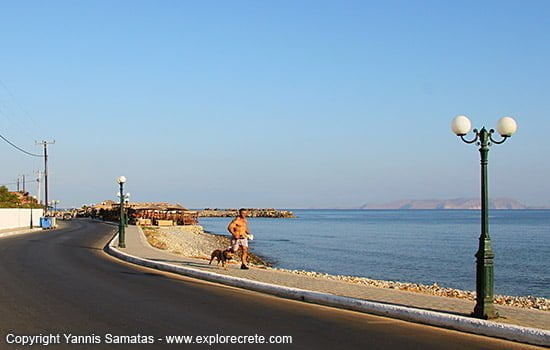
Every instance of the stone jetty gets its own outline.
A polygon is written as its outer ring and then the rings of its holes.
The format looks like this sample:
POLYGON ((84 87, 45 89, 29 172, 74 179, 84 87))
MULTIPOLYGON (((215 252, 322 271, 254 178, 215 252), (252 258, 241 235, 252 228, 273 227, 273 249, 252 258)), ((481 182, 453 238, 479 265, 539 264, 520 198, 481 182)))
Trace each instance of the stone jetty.
MULTIPOLYGON (((271 208, 245 208, 248 212, 248 217, 254 217, 277 218, 296 218, 292 211, 285 210, 279 210, 271 208)), ((198 211, 200 217, 236 217, 238 214, 238 209, 217 209, 206 208, 206 209, 198 211)))

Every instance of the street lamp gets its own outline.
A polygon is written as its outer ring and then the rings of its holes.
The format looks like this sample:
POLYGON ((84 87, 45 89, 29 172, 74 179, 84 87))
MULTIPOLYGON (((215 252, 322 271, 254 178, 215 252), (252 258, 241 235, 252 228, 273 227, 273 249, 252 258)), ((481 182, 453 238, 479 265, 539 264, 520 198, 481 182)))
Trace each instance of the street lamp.
MULTIPOLYGON (((124 193, 124 219, 125 217, 124 223, 125 227, 128 227, 128 214, 126 208, 129 207, 129 199, 131 194, 130 193, 126 193, 125 195, 124 193)), ((116 193, 116 197, 118 198, 121 196, 121 192, 120 191, 116 193)))
POLYGON ((472 315, 477 318, 488 319, 497 318, 498 314, 493 305, 493 288, 494 284, 493 265, 494 254, 492 250, 489 232, 487 171, 489 147, 493 144, 502 144, 517 131, 517 125, 514 119, 510 117, 504 117, 499 120, 497 126, 497 130, 503 139, 496 141, 492 136, 495 131, 493 129, 487 130, 484 126, 481 130, 473 129, 475 136, 472 140, 467 140, 464 136, 470 132, 471 128, 471 121, 465 116, 461 115, 454 118, 452 122, 452 131, 466 143, 470 144, 475 143, 479 148, 481 159, 481 234, 479 238, 479 247, 476 255, 476 304, 472 315))
POLYGON ((126 180, 125 176, 118 176, 117 181, 120 186, 119 196, 120 200, 120 204, 119 227, 119 245, 117 245, 121 248, 125 248, 125 229, 124 220, 125 222, 124 215, 124 201, 123 186, 126 181, 126 180))
MULTIPOLYGON (((58 212, 57 211, 57 204, 61 203, 60 202, 59 200, 52 200, 51 203, 53 204, 54 208, 54 213, 58 212)), ((55 214, 54 215, 55 217, 55 214)))
MULTIPOLYGON (((129 206, 129 199, 131 194, 130 193, 126 193, 124 197, 125 199, 125 204, 128 208, 129 206)), ((128 227, 128 214, 125 208, 125 218, 124 223, 125 227, 128 227)))

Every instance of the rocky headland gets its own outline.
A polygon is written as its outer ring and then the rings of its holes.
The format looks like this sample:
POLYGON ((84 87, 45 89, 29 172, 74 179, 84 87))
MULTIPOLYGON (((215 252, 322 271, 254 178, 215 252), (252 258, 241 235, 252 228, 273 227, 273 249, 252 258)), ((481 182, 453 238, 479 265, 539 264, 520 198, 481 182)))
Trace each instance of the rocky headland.
MULTIPOLYGON (((187 226, 157 227, 142 227, 150 245, 185 257, 209 260, 211 252, 216 249, 224 249, 230 245, 230 235, 219 235, 206 232, 198 225, 191 225, 187 226)), ((293 270, 271 267, 270 263, 254 253, 249 253, 249 262, 254 266, 269 269, 274 269, 283 272, 356 284, 362 284, 382 288, 394 289, 419 293, 471 300, 475 300, 476 296, 475 292, 456 289, 440 286, 436 283, 429 285, 391 281, 377 280, 361 277, 328 274, 310 271, 293 270)), ((495 295, 494 302, 499 305, 536 309, 546 311, 550 311, 550 299, 531 296, 517 296, 495 295)), ((240 255, 234 258, 240 262, 240 255)))

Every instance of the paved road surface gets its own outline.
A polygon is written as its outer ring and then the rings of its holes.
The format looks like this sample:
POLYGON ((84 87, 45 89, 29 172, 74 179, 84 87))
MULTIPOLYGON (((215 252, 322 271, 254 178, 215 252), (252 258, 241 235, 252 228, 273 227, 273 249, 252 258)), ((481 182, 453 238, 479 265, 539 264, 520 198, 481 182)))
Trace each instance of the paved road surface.
POLYGON ((0 240, 0 349, 24 348, 6 343, 15 339, 9 334, 22 335, 59 334, 62 345, 46 347, 50 349, 66 348, 113 349, 135 348, 168 349, 165 336, 186 335, 260 335, 268 337, 274 335, 292 335, 293 344, 275 345, 181 345, 177 348, 254 349, 485 349, 528 349, 536 348, 512 342, 472 335, 384 318, 297 302, 159 272, 120 262, 105 254, 102 249, 113 233, 113 226, 86 220, 73 220, 60 230, 7 237, 0 240), (154 338, 154 345, 132 345, 92 344, 77 346, 65 345, 63 334, 94 335, 89 341, 105 340, 105 333, 120 336, 145 335, 154 338))

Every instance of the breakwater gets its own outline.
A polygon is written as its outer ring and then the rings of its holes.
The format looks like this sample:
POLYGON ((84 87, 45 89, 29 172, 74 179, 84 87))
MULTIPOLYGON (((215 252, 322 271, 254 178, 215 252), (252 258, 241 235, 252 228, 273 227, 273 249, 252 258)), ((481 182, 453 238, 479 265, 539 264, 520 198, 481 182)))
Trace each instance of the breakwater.
MULTIPOLYGON (((293 212, 285 210, 279 210, 271 208, 246 208, 248 213, 247 217, 254 217, 277 218, 295 218, 293 212)), ((236 217, 238 214, 238 209, 215 209, 207 208, 202 210, 198 210, 199 217, 236 217)))

